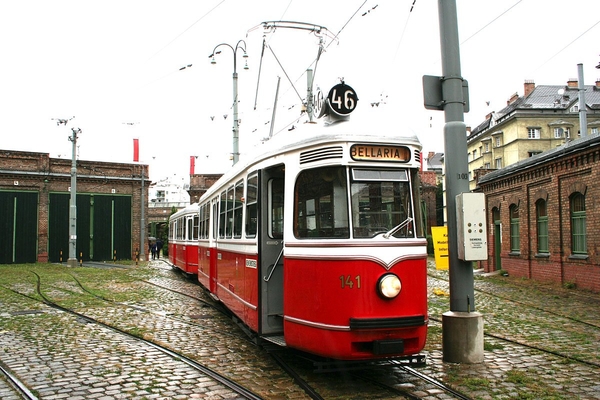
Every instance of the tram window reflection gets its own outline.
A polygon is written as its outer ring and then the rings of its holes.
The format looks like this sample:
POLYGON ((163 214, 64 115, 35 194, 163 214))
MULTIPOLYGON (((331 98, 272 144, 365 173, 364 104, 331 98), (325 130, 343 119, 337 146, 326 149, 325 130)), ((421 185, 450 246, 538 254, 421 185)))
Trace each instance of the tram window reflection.
POLYGON ((303 171, 298 177, 295 188, 295 214, 294 235, 299 238, 349 238, 349 225, 346 176, 345 167, 325 167, 303 171))
POLYGON ((272 238, 279 239, 283 238, 284 210, 284 180, 280 178, 274 178, 269 181, 268 187, 269 189, 269 208, 270 212, 269 235, 272 238))
POLYGON ((246 233, 246 237, 251 238, 256 237, 257 229, 257 199, 258 179, 258 175, 254 175, 248 178, 247 190, 246 209, 246 225, 245 229, 246 233))
POLYGON ((389 231, 395 227, 403 225, 394 235, 394 237, 414 237, 414 232, 412 220, 412 208, 410 184, 406 170, 386 171, 357 170, 353 170, 353 179, 351 183, 351 197, 353 221, 353 233, 355 238, 371 238, 389 231))

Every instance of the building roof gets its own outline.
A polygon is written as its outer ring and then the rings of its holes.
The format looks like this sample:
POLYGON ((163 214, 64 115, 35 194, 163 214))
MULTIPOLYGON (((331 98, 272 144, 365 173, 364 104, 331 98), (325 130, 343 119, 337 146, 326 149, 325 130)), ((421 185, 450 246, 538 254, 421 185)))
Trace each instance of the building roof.
POLYGON ((591 147, 600 146, 600 134, 593 134, 573 140, 555 148, 538 154, 510 165, 504 168, 496 170, 485 175, 479 179, 478 184, 484 183, 510 175, 518 172, 559 158, 574 153, 578 152, 591 147))
MULTIPOLYGON (((521 96, 517 98, 500 111, 488 114, 485 120, 472 130, 468 140, 476 137, 497 123, 510 116, 516 111, 523 110, 543 110, 554 109, 567 110, 574 105, 577 105, 579 101, 579 88, 567 85, 538 85, 526 96, 521 96)), ((585 93, 585 102, 587 107, 592 110, 600 110, 600 87, 597 85, 584 85, 585 93)))

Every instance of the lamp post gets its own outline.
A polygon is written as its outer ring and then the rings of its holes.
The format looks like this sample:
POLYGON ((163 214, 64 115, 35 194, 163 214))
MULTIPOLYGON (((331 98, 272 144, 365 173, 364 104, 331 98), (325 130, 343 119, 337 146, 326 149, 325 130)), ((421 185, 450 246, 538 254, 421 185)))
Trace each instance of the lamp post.
POLYGON ((69 256, 66 264, 71 267, 77 267, 77 261, 76 250, 77 234, 76 223, 77 219, 76 212, 77 211, 76 204, 76 197, 77 193, 76 186, 77 179, 76 174, 77 171, 76 166, 76 148, 77 134, 81 133, 81 128, 72 128, 72 135, 68 138, 72 143, 72 155, 71 178, 70 200, 69 221, 69 256))
MULTIPOLYGON (((222 43, 216 46, 209 58, 211 58, 211 64, 216 64, 215 55, 222 53, 216 50, 221 46, 225 46, 229 48, 233 51, 233 111, 234 115, 233 122, 233 164, 235 165, 239 160, 239 132, 238 109, 238 88, 237 83, 238 79, 237 70, 237 51, 241 49, 243 52, 243 58, 247 59, 246 44, 245 40, 239 40, 234 47, 226 43, 222 43)), ((244 66, 244 69, 248 69, 247 61, 244 66)))

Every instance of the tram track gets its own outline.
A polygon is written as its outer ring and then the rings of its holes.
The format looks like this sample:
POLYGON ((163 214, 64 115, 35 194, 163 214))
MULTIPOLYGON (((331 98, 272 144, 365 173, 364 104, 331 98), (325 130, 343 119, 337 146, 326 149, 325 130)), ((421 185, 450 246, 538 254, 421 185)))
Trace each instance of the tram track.
MULTIPOLYGON (((579 356, 571 354, 567 354, 563 351, 547 348, 542 345, 534 344, 525 341, 512 338, 504 334, 492 333, 488 330, 483 331, 484 337, 488 337, 525 348, 561 358, 570 362, 575 362, 596 368, 600 368, 600 362, 585 359, 579 356)), ((542 307, 517 300, 491 292, 475 288, 476 292, 487 296, 521 306, 537 312, 542 312, 555 317, 562 318, 566 320, 580 325, 585 328, 595 331, 600 330, 600 326, 586 321, 582 321, 576 318, 542 307)), ((430 314, 428 318, 432 321, 442 324, 441 318, 437 318, 430 314)), ((429 278, 433 278, 441 281, 448 282, 444 278, 429 275, 429 278)))
MULTIPOLYGON (((225 308, 221 307, 212 300, 206 300, 183 291, 164 286, 150 281, 142 280, 141 282, 165 291, 179 295, 193 300, 198 302, 203 306, 207 306, 226 317, 231 316, 225 308)), ((276 355, 269 353, 272 359, 292 378, 299 388, 307 394, 312 399, 317 400, 324 399, 314 389, 289 367, 276 355)), ((159 315, 165 318, 173 318, 173 315, 167 315, 138 306, 120 302, 98 295, 84 286, 76 277, 70 274, 81 290, 89 295, 114 305, 130 308, 140 312, 159 315)), ((143 342, 176 359, 183 358, 181 361, 192 363, 192 367, 202 372, 200 364, 168 348, 145 339, 141 338, 143 342)), ((71 310, 77 316, 90 323, 98 323, 111 329, 115 329, 120 333, 129 334, 120 329, 80 313, 75 312, 71 310)), ((216 333, 231 335, 248 342, 255 346, 255 344, 247 335, 243 334, 238 335, 222 330, 217 331, 211 330, 216 333)), ((55 303, 43 296, 41 292, 37 293, 44 298, 44 303, 51 306, 55 303)), ((198 327, 200 325, 192 322, 191 325, 198 327)), ((190 324, 188 321, 181 321, 185 323, 190 324)), ((62 310, 62 306, 57 306, 62 310)), ((139 337, 134 335, 134 337, 140 339, 139 337)), ((40 279, 36 273, 38 280, 40 279)), ((213 380, 213 376, 209 375, 213 380)))
MULTIPOLYGON (((430 389, 437 389, 442 391, 445 397, 443 398, 450 398, 448 397, 464 400, 472 400, 472 398, 452 388, 446 384, 426 374, 420 372, 415 369, 394 360, 389 360, 390 368, 396 368, 400 371, 413 377, 425 383, 425 385, 431 385, 430 389)), ((356 378, 364 380, 383 388, 392 393, 403 396, 412 400, 419 400, 425 397, 429 397, 429 392, 427 388, 421 387, 417 390, 411 390, 404 388, 399 388, 395 385, 384 382, 380 379, 368 376, 355 374, 356 378), (420 394, 424 392, 428 393, 426 396, 420 394)))
MULTIPOLYGON (((379 370, 382 372, 389 372, 389 368, 397 368, 405 373, 418 379, 435 388, 442 390, 445 394, 454 398, 466 400, 471 400, 471 398, 441 382, 434 378, 420 372, 411 367, 404 365, 399 361, 392 360, 388 362, 383 362, 387 365, 379 370)), ((282 357, 279 354, 284 351, 280 348, 274 349, 270 345, 266 345, 265 349, 271 357, 294 381, 312 400, 320 400, 325 399, 319 393, 307 380, 302 377, 302 373, 299 372, 282 357)), ((423 397, 414 394, 410 391, 386 384, 376 379, 367 379, 363 376, 355 375, 357 379, 366 380, 372 384, 385 390, 395 395, 399 395, 411 399, 422 399, 423 397)), ((182 295, 194 300, 211 305, 205 300, 181 291, 170 288, 148 281, 142 281, 158 288, 182 295)), ((226 313, 226 310, 216 307, 217 311, 226 313)))
POLYGON ((0 363, 0 371, 2 376, 4 376, 10 385, 23 399, 28 400, 38 400, 38 397, 31 391, 29 389, 24 382, 23 382, 14 374, 7 368, 0 363))
MULTIPOLYGON (((563 313, 557 312, 551 309, 546 308, 538 306, 534 304, 529 303, 517 300, 511 298, 506 296, 502 296, 492 292, 481 289, 475 288, 475 292, 506 301, 516 304, 516 305, 525 306, 535 310, 540 311, 572 321, 581 324, 588 326, 593 328, 600 329, 600 324, 597 324, 582 320, 563 313)), ((440 277, 429 274, 427 278, 431 278, 446 282, 450 282, 448 280, 440 277)), ((589 300, 590 297, 578 294, 573 294, 585 300, 589 300)))
POLYGON ((88 315, 73 310, 67 307, 62 306, 55 302, 45 295, 41 289, 41 278, 37 273, 31 272, 37 277, 36 293, 42 300, 30 295, 25 294, 15 290, 6 288, 14 293, 32 300, 39 301, 52 308, 77 317, 80 321, 97 325, 127 337, 152 348, 167 356, 188 366, 206 376, 245 399, 254 399, 258 400, 263 398, 246 387, 206 366, 180 353, 174 351, 164 346, 136 335, 112 325, 108 324, 88 315))

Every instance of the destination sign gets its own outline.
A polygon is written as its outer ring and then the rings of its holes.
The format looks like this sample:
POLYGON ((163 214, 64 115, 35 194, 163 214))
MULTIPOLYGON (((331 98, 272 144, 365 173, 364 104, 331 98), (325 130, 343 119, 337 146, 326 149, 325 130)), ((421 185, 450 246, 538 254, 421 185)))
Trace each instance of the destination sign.
POLYGON ((410 151, 407 147, 401 146, 377 145, 371 145, 355 144, 350 149, 350 155, 353 160, 360 161, 375 161, 398 162, 406 162, 410 161, 411 157, 410 151))

